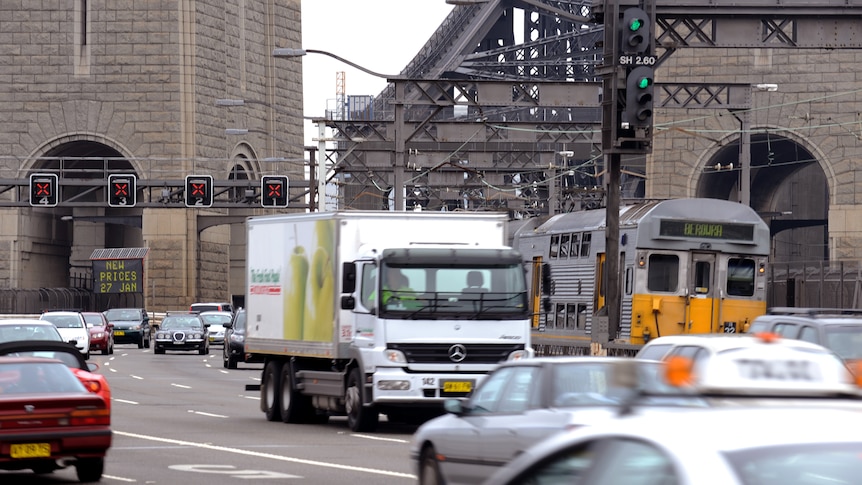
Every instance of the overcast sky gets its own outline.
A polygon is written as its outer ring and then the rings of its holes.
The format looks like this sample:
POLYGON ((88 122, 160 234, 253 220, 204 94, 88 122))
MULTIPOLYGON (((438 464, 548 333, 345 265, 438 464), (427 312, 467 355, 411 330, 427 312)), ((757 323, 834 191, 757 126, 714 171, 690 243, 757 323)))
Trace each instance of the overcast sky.
MULTIPOLYGON (((328 51, 372 71, 383 74, 398 74, 418 52, 454 7, 443 0, 305 0, 301 2, 303 48, 328 51)), ((386 86, 385 80, 365 73, 327 56, 319 54, 308 54, 303 59, 304 116, 323 117, 327 108, 334 109, 336 93, 336 72, 345 71, 345 95, 378 95, 386 86)), ((317 128, 306 122, 306 144, 316 144, 310 140, 317 136, 317 128)))

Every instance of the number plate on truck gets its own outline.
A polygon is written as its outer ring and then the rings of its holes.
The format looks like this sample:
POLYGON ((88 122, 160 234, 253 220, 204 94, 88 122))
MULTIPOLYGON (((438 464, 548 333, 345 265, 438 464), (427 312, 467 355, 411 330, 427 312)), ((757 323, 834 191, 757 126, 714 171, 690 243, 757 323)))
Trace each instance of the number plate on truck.
POLYGON ((22 444, 11 444, 10 454, 12 458, 26 458, 47 457, 51 457, 51 448, 49 443, 26 443, 22 444))
POLYGON ((443 381, 443 393, 467 393, 472 391, 473 381, 443 381))

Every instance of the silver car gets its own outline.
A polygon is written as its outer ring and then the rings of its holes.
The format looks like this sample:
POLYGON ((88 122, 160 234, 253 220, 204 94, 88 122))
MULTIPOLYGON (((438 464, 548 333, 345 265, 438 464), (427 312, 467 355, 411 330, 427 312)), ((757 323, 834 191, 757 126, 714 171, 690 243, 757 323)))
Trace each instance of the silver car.
POLYGON ((230 312, 218 311, 207 311, 205 312, 201 312, 200 315, 204 322, 209 325, 208 330, 208 336, 210 344, 215 344, 220 345, 224 344, 225 336, 225 326, 231 323, 233 316, 230 312))
MULTIPOLYGON (((503 364, 490 374, 466 401, 451 400, 444 403, 449 414, 435 418, 418 428, 411 441, 410 454, 415 463, 420 484, 482 483, 497 469, 537 442, 553 434, 613 418, 618 412, 620 405, 630 400, 639 389, 659 393, 668 389, 659 377, 662 366, 659 362, 610 357, 542 357, 503 364), (626 385, 618 378, 626 368, 634 384, 626 385)), ((654 398, 641 403, 658 404, 661 398, 654 398)), ((686 405, 700 405, 697 401, 683 400, 686 405)))

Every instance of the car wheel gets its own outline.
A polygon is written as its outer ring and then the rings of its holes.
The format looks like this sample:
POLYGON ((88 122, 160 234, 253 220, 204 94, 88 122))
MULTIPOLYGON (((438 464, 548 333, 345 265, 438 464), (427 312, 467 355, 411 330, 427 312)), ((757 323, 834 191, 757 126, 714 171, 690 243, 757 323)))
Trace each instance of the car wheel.
POLYGON ((372 432, 376 429, 379 419, 379 414, 376 408, 373 406, 368 407, 364 406, 364 387, 361 370, 355 367, 351 372, 348 378, 345 400, 345 405, 347 413, 348 425, 352 431, 359 432, 372 432))
POLYGON ((77 476, 80 482, 96 482, 100 480, 103 474, 104 468, 104 458, 88 458, 84 459, 79 459, 75 465, 77 476))
POLYGON ((261 407, 265 414, 268 421, 277 421, 281 420, 281 404, 279 401, 280 389, 278 389, 280 380, 282 363, 277 361, 268 361, 264 369, 263 378, 261 385, 261 407))
POLYGON ((144 337, 142 333, 140 340, 137 343, 137 347, 140 349, 144 347, 144 337))
POLYGON ((237 369, 237 361, 231 354, 229 350, 226 346, 223 352, 223 363, 225 368, 230 369, 237 369))
POLYGON ((86 360, 90 359, 90 353, 89 351, 85 353, 84 352, 84 357, 86 360))
POLYGON ((151 344, 151 337, 149 333, 148 331, 144 343, 144 348, 150 348, 151 344))
POLYGON ((423 449, 420 459, 418 483, 421 485, 446 485, 440 472, 435 450, 433 446, 428 446, 423 449))
POLYGON ((157 354, 163 354, 165 353, 165 349, 163 347, 159 347, 157 344, 154 348, 154 353, 157 354))
POLYGON ((112 342, 110 346, 109 354, 114 354, 114 345, 112 342))
POLYGON ((200 354, 198 355, 205 355, 209 353, 209 350, 207 345, 202 345, 199 349, 198 353, 200 354))

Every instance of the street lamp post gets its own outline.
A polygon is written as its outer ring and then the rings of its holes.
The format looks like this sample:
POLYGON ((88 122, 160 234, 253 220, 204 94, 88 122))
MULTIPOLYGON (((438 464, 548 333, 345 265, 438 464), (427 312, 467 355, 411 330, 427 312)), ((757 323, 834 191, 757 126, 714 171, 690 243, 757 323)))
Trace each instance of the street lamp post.
MULTIPOLYGON (((395 106, 395 153, 393 171, 393 184, 395 211, 405 211, 404 192, 404 168, 406 164, 405 151, 403 107, 400 103, 395 106)), ((396 98, 403 94, 404 87, 395 81, 402 80, 402 76, 378 73, 327 51, 312 49, 290 48, 275 48, 272 53, 273 57, 291 58, 304 56, 308 54, 319 54, 328 56, 370 75, 395 82, 396 98)), ((326 125, 325 120, 318 120, 318 135, 319 150, 325 150, 325 131, 326 125)), ((319 171, 318 184, 323 184, 325 179, 325 160, 323 157, 318 167, 319 171)), ((323 204, 322 187, 319 197, 320 210, 324 210, 323 204)))

